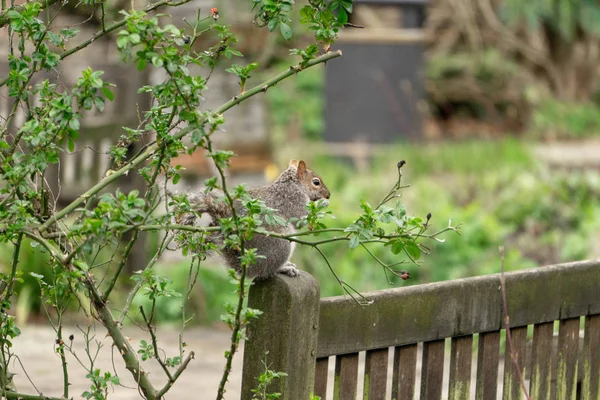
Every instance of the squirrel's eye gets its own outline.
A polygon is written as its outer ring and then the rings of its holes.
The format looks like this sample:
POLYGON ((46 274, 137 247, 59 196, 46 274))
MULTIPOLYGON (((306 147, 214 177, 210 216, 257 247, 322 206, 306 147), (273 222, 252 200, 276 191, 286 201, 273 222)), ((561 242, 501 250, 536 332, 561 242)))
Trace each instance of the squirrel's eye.
POLYGON ((314 184, 312 185, 319 186, 320 184, 320 180, 318 178, 314 178, 312 182, 314 184))

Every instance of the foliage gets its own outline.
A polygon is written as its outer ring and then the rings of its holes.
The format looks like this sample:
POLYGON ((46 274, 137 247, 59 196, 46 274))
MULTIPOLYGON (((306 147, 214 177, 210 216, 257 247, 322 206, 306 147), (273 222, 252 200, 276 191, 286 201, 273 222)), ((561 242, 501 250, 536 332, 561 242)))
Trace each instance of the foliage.
MULTIPOLYGON (((431 226, 441 229, 449 221, 468 221, 461 225, 460 235, 447 235, 444 243, 433 242, 426 244, 431 253, 423 260, 422 267, 410 269, 411 279, 405 281, 395 276, 389 277, 394 286, 440 281, 498 272, 498 245, 504 245, 507 269, 512 270, 594 257, 598 237, 594 232, 600 224, 599 180, 595 172, 550 170, 534 161, 528 145, 515 140, 394 145, 375 156, 367 173, 361 174, 352 166, 327 156, 318 157, 313 161, 334 194, 330 207, 340 224, 350 224, 359 207, 351 199, 381 197, 393 178, 386 170, 399 154, 406 158, 405 175, 410 187, 402 192, 402 203, 415 215, 425 219, 427 213, 432 212, 431 226)), ((382 268, 363 250, 349 252, 341 243, 322 248, 328 258, 333 260, 337 272, 351 285, 360 291, 381 289, 391 286, 380 278, 382 268)), ((319 279, 322 296, 340 295, 343 291, 329 279, 326 264, 315 259, 314 250, 300 245, 295 252, 294 261, 319 279)), ((370 251, 388 265, 403 260, 375 245, 370 251)))
POLYGON ((545 99, 541 103, 535 110, 532 116, 530 129, 529 130, 532 136, 536 138, 547 139, 575 139, 596 136, 600 133, 600 109, 598 105, 594 103, 585 103, 581 104, 568 102, 563 102, 553 99, 545 99))
POLYGON ((269 385, 277 379, 288 376, 285 372, 277 372, 270 369, 270 365, 267 364, 267 360, 268 352, 265 352, 265 359, 261 361, 264 366, 264 372, 257 378, 258 382, 257 388, 251 389, 253 395, 252 399, 261 400, 273 400, 281 398, 281 393, 268 393, 268 389, 269 385))
MULTIPOLYGON (((228 109, 302 71, 342 55, 329 49, 352 9, 351 1, 312 0, 301 9, 301 21, 314 33, 314 41, 304 48, 292 50, 297 62, 255 87, 246 88, 246 82, 259 66, 232 64, 229 70, 238 80, 241 92, 221 106, 207 111, 203 101, 213 70, 219 67, 219 60, 243 56, 236 47, 237 40, 230 27, 219 23, 216 8, 204 17, 199 10, 194 21, 185 21, 185 28, 163 23, 163 15, 152 12, 161 7, 183 5, 163 0, 142 9, 121 10, 118 15, 105 14, 104 3, 86 2, 99 7, 101 29, 86 39, 70 28, 58 29, 57 13, 43 21, 39 18, 51 2, 30 2, 1 12, 0 26, 9 25, 9 73, 0 83, 6 87, 14 105, 1 127, 0 159, 0 242, 15 246, 6 271, 1 272, 0 311, 0 364, 1 396, 8 398, 47 398, 41 394, 27 395, 10 390, 11 371, 15 358, 10 341, 20 333, 10 314, 15 287, 23 275, 20 263, 26 238, 44 254, 48 268, 47 274, 29 273, 36 280, 49 322, 56 331, 56 350, 63 374, 63 398, 70 398, 68 358, 73 358, 86 370, 91 388, 80 395, 85 398, 105 399, 111 385, 119 385, 120 377, 95 368, 94 344, 101 351, 91 323, 79 328, 84 334, 87 358, 80 358, 62 335, 65 313, 74 304, 82 314, 95 319, 104 326, 116 352, 138 385, 135 389, 146 399, 162 399, 195 356, 182 339, 186 326, 192 321, 187 304, 208 252, 225 247, 239 251, 242 267, 240 274, 229 271, 229 279, 235 288, 233 302, 227 304, 222 319, 231 329, 231 341, 216 399, 223 399, 233 358, 245 336, 246 325, 262 313, 248 307, 245 302, 250 283, 245 270, 263 255, 246 245, 254 234, 267 234, 312 247, 322 255, 338 285, 358 302, 365 301, 338 273, 321 249, 334 242, 348 242, 350 249, 377 244, 416 263, 426 249, 422 240, 437 240, 443 232, 457 229, 451 225, 436 232, 429 232, 429 218, 410 217, 399 203, 403 162, 397 163, 397 182, 376 206, 363 201, 362 210, 343 226, 329 228, 330 214, 324 202, 308 204, 306 218, 286 221, 259 199, 250 198, 244 186, 229 187, 226 174, 234 152, 213 148, 213 138, 218 135, 228 109), (109 77, 91 67, 84 69, 73 86, 54 82, 62 60, 97 42, 113 31, 120 57, 140 70, 160 70, 163 78, 137 89, 149 97, 147 109, 140 109, 137 127, 126 127, 119 141, 108 150, 110 164, 100 179, 61 209, 57 209, 58 192, 51 182, 61 157, 75 151, 83 117, 89 110, 102 115, 115 97, 109 77), (206 191, 220 190, 232 216, 218 220, 220 226, 206 227, 178 224, 178 216, 195 211, 186 195, 162 197, 167 183, 177 183, 181 167, 171 161, 180 154, 190 154, 197 149, 204 149, 215 165, 217 176, 206 181, 206 191), (142 231, 159 233, 160 240, 150 261, 130 278, 130 289, 120 308, 114 290, 124 274, 124 266, 142 231), (167 355, 161 350, 155 327, 162 307, 172 307, 177 301, 181 325, 179 354, 167 355), (154 267, 162 253, 175 244, 192 256, 184 286, 178 286, 154 267), (138 319, 151 339, 131 344, 120 328, 130 318, 138 319), (167 379, 159 389, 139 360, 158 363, 167 379), (135 190, 120 190, 112 185, 126 175, 140 176, 145 186, 135 190), (288 236, 266 231, 265 223, 294 224, 302 231, 288 236), (210 36, 214 41, 201 51, 196 46, 199 36, 210 36), (18 109, 25 111, 25 121, 12 129, 18 109), (195 67, 205 67, 202 75, 194 73, 195 67), (67 42, 75 37, 76 47, 67 42), (36 94, 40 102, 29 101, 36 94)), ((254 21, 273 30, 278 27, 283 38, 291 37, 290 13, 293 2, 254 1, 254 21)), ((373 255, 387 276, 404 275, 373 255)))

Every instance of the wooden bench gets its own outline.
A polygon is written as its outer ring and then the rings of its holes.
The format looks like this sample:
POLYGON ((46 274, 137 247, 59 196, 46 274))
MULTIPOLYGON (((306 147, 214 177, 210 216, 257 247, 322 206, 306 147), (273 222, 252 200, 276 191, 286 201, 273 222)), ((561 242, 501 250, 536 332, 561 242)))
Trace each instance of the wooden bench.
MULTIPOLYGON (((250 290, 249 307, 260 309, 265 313, 248 327, 249 340, 245 343, 242 399, 251 399, 251 389, 257 386, 256 378, 266 369, 262 362, 265 358, 271 370, 287 372, 288 377, 275 382, 269 390, 282 393, 282 399, 308 399, 312 392, 325 400, 333 385, 333 399, 355 399, 359 380, 363 382, 363 399, 386 399, 386 390, 392 399, 413 399, 418 392, 421 399, 433 400, 442 398, 469 399, 473 388, 477 399, 495 400, 503 390, 503 399, 522 399, 520 383, 508 350, 502 350, 504 321, 499 274, 371 292, 366 295, 374 304, 363 307, 345 297, 319 298, 318 284, 309 274, 303 273, 297 278, 278 277, 254 284, 250 290), (364 376, 359 374, 359 355, 364 352, 364 376), (334 365, 333 382, 328 381, 329 363, 334 365), (503 376, 499 382, 499 371, 503 365, 503 376)), ((600 259, 524 270, 505 274, 511 330, 516 356, 532 399, 600 399, 600 259), (553 346, 556 324, 558 328, 558 343, 553 346), (532 332, 530 351, 527 345, 532 332)))

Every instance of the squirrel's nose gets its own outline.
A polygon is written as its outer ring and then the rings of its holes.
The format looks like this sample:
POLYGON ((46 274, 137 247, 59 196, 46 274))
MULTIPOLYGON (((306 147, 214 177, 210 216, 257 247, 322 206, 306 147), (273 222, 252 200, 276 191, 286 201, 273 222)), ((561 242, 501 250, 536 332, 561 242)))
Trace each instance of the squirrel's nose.
POLYGON ((327 191, 325 197, 326 199, 330 199, 330 192, 327 191))

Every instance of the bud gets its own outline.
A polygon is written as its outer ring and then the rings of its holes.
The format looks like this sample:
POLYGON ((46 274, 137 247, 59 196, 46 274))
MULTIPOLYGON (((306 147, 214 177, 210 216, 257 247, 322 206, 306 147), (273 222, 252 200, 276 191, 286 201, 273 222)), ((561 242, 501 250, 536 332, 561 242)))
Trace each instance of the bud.
POLYGON ((404 160, 402 160, 398 162, 397 165, 397 166, 399 169, 403 167, 406 163, 406 161, 404 160))

